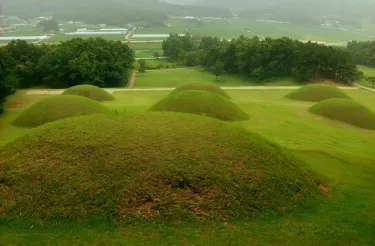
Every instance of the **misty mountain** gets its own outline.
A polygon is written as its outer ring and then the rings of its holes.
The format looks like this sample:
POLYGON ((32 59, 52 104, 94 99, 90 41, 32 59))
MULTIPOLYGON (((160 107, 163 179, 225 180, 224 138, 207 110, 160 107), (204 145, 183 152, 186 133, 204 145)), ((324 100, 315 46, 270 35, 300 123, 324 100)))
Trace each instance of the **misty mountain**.
POLYGON ((153 20, 160 22, 168 18, 167 15, 182 16, 191 15, 199 17, 205 16, 224 17, 230 17, 231 13, 228 9, 212 7, 198 6, 185 6, 163 2, 156 0, 92 0, 3 0, 3 13, 7 15, 17 15, 26 18, 31 18, 43 15, 50 15, 54 16, 58 19, 71 20, 79 20, 94 23, 121 24, 120 23, 136 21, 153 20))

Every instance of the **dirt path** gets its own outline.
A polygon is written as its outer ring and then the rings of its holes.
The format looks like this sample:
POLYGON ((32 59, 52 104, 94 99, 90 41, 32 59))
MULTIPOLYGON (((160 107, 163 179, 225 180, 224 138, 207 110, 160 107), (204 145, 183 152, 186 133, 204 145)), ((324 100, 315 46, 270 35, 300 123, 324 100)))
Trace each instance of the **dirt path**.
POLYGON ((130 80, 128 84, 128 88, 130 89, 134 87, 135 82, 136 78, 136 74, 137 74, 136 70, 132 70, 132 75, 130 80))
MULTIPOLYGON (((234 86, 232 87, 222 87, 222 89, 227 90, 291 90, 300 88, 300 86, 234 86)), ((140 88, 136 89, 132 88, 128 87, 130 88, 121 88, 105 89, 108 93, 121 92, 143 91, 171 91, 175 89, 176 88, 140 88)), ((24 92, 27 95, 56 95, 60 94, 65 90, 28 90, 24 92)), ((339 87, 340 89, 347 90, 357 90, 361 88, 356 87, 339 87)), ((134 82, 133 85, 134 87, 134 82)))

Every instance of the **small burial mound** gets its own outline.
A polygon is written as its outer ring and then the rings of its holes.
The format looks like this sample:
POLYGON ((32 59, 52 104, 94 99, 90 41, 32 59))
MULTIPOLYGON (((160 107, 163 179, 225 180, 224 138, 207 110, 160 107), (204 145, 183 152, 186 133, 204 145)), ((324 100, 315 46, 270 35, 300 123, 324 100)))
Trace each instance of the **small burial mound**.
POLYGON ((170 113, 149 113, 141 116, 122 117, 94 115, 73 118, 51 123, 37 129, 32 133, 9 144, 0 151, 0 216, 28 218, 45 221, 88 219, 115 219, 123 222, 139 218, 183 219, 188 217, 195 218, 225 218, 229 216, 251 216, 255 213, 271 209, 278 210, 297 205, 314 198, 317 193, 317 182, 298 160, 288 154, 280 147, 249 131, 215 119, 188 114, 170 113))
POLYGON ((86 98, 78 96, 65 96, 59 95, 44 99, 32 105, 21 113, 15 120, 13 123, 14 125, 24 127, 36 127, 42 125, 46 123, 65 118, 75 116, 81 115, 98 114, 105 114, 110 112, 108 108, 97 102, 93 100, 86 98))
POLYGON ((315 114, 323 116, 330 119, 340 121, 362 128, 374 130, 375 128, 375 113, 366 107, 353 100, 347 99, 331 99, 320 102, 309 109, 309 111, 315 114))
POLYGON ((348 98, 350 97, 344 93, 341 89, 335 86, 322 84, 312 84, 300 88, 290 93, 290 94, 286 96, 290 99, 302 101, 317 102, 333 98, 348 98))
POLYGON ((176 88, 173 92, 173 93, 177 92, 193 90, 200 90, 213 92, 218 94, 229 99, 230 97, 225 91, 215 84, 209 83, 187 83, 189 84, 184 84, 176 88))
POLYGON ((66 95, 74 95, 86 97, 97 101, 110 101, 115 100, 114 96, 103 89, 96 86, 90 85, 79 85, 70 88, 66 90, 61 94, 66 95))
POLYGON ((215 93, 206 91, 197 91, 189 90, 187 91, 183 91, 176 93, 172 93, 164 99, 154 105, 151 109, 153 111, 162 111, 175 112, 195 114, 214 118, 226 121, 240 121, 249 119, 249 116, 241 109, 236 105, 230 101, 230 100, 215 93))

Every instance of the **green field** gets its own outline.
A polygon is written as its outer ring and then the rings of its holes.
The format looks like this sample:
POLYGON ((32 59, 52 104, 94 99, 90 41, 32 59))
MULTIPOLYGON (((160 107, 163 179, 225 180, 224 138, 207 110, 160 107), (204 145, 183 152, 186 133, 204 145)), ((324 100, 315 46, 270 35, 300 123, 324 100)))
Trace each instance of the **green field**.
POLYGON ((176 19, 170 19, 164 28, 148 28, 137 30, 135 34, 157 34, 180 33, 184 33, 189 32, 193 35, 198 36, 214 36, 227 39, 236 38, 242 35, 250 37, 257 35, 260 37, 270 37, 274 38, 285 37, 289 37, 293 39, 318 41, 330 43, 344 44, 351 40, 356 40, 360 41, 365 40, 372 40, 371 36, 373 33, 371 29, 365 28, 363 30, 333 29, 324 28, 313 26, 303 26, 291 24, 285 24, 261 22, 250 20, 209 20, 203 21, 204 25, 203 26, 199 26, 186 20, 176 19))
MULTIPOLYGON (((208 82, 212 82, 217 83, 221 86, 245 86, 264 85, 273 86, 271 85, 284 86, 296 86, 300 85, 300 83, 286 79, 280 79, 273 81, 265 82, 260 84, 255 82, 248 81, 236 76, 223 75, 219 77, 217 82, 214 75, 208 72, 203 69, 189 68, 178 68, 175 70, 158 70, 154 71, 150 70, 143 75, 138 75, 135 85, 135 88, 151 88, 155 87, 160 88, 173 88, 185 83, 208 82)), ((147 64, 154 62, 161 62, 167 64, 167 61, 146 61, 147 64)))
MULTIPOLYGON (((375 223, 375 153, 372 147, 375 142, 375 132, 361 129, 345 124, 315 116, 308 112, 308 108, 314 104, 284 99, 291 90, 227 90, 232 100, 251 116, 250 120, 238 124, 282 145, 305 161, 307 167, 329 181, 333 195, 311 202, 306 206, 277 213, 268 213, 250 220, 221 221, 173 223, 144 221, 126 225, 101 222, 82 222, 53 225, 37 224, 26 221, 10 221, 0 220, 0 243, 6 245, 53 244, 64 245, 100 245, 104 244, 121 245, 163 244, 210 245, 249 245, 340 245, 374 245, 375 223)), ((121 114, 136 114, 147 111, 152 105, 167 95, 169 91, 135 91, 131 92, 118 92, 114 94, 117 100, 105 103, 105 105, 121 114)), ((27 96, 21 91, 10 99, 6 113, 0 116, 0 145, 34 130, 14 127, 9 124, 24 108, 36 101, 40 100, 44 96, 27 96)), ((347 90, 347 95, 375 111, 375 94, 361 90, 347 90)), ((175 75, 171 73, 170 78, 184 78, 185 74, 175 75)), ((170 80, 162 86, 178 85, 170 80)), ((143 86, 149 86, 146 79, 151 73, 145 75, 143 86)), ((160 70, 153 75, 164 72, 160 70)))

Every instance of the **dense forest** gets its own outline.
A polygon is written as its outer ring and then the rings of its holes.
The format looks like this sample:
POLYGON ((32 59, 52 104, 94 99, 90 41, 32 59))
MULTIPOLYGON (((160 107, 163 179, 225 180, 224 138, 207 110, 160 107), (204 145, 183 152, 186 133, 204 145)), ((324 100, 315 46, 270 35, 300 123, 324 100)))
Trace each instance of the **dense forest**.
POLYGON ((359 64, 372 67, 375 67, 375 41, 368 41, 362 42, 352 41, 348 43, 347 48, 347 49, 351 54, 356 63, 359 64))
POLYGON ((134 61, 134 51, 130 49, 127 45, 120 42, 108 41, 101 38, 91 39, 86 40, 80 39, 75 39, 56 45, 38 45, 30 44, 25 41, 13 41, 6 46, 0 47, 0 108, 6 96, 10 94, 17 88, 28 88, 41 85, 53 88, 65 88, 80 84, 90 84, 102 87, 120 87, 125 86, 128 82, 128 73, 132 68, 134 61))
POLYGON ((261 40, 257 37, 249 38, 241 36, 237 39, 233 39, 231 42, 217 38, 207 37, 202 38, 198 45, 189 34, 182 37, 175 35, 171 35, 163 44, 164 55, 168 56, 173 60, 184 64, 188 66, 197 66, 199 65, 211 70, 218 70, 222 63, 226 73, 239 74, 243 76, 261 81, 270 78, 283 76, 294 77, 299 80, 304 81, 310 81, 322 79, 328 79, 339 82, 349 84, 360 76, 355 63, 349 53, 341 49, 317 44, 309 42, 305 43, 287 38, 274 39, 268 38, 261 40))

